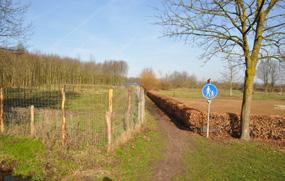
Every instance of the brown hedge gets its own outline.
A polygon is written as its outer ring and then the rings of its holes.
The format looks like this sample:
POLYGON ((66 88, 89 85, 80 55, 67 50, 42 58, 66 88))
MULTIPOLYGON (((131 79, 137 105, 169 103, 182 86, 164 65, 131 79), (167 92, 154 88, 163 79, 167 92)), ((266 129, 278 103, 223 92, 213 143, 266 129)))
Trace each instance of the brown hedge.
MULTIPOLYGON (((200 134, 205 134, 207 119, 207 113, 186 106, 185 104, 170 97, 162 96, 155 92, 151 91, 147 93, 148 97, 152 100, 165 112, 169 115, 174 118, 179 122, 183 124, 189 129, 200 134)), ((280 142, 283 145, 285 145, 285 118, 281 116, 252 115, 251 114, 250 132, 250 136, 255 139, 272 140, 280 142)), ((232 137, 239 138, 241 133, 240 126, 240 115, 233 113, 210 113, 210 132, 211 136, 220 137, 232 137)))

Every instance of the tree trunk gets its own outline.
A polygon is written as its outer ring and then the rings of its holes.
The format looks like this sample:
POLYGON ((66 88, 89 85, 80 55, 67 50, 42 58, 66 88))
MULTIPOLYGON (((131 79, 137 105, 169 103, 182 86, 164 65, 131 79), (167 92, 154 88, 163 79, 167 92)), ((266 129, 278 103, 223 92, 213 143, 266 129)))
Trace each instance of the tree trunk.
POLYGON ((231 80, 230 85, 230 91, 229 92, 231 98, 232 95, 232 86, 233 88, 232 84, 233 84, 231 80))
POLYGON ((267 95, 268 93, 268 83, 266 83, 264 87, 264 91, 267 95))
POLYGON ((255 67, 250 67, 252 68, 247 68, 247 70, 245 72, 245 79, 243 95, 243 99, 241 113, 241 131, 242 129, 241 139, 245 140, 249 140, 250 138, 250 127, 249 129, 250 121, 250 115, 252 98, 253 88, 255 72, 255 67))

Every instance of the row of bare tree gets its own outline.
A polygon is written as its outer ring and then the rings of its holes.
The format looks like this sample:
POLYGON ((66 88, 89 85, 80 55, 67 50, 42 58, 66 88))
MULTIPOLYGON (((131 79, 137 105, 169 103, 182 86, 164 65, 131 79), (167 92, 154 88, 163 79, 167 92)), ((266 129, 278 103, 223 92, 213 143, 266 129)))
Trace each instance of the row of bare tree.
POLYGON ((195 75, 189 75, 186 71, 178 72, 180 71, 175 71, 169 74, 165 74, 162 78, 157 78, 155 72, 150 68, 146 68, 144 69, 143 69, 140 75, 139 80, 143 87, 149 90, 150 89, 161 89, 180 88, 192 88, 197 87, 198 83, 197 79, 195 75))
MULTIPOLYGON (((140 81, 143 86, 147 89, 160 89, 167 90, 173 88, 197 88, 202 86, 207 81, 198 80, 194 74, 190 74, 185 71, 175 71, 169 74, 166 74, 159 78, 158 79, 154 71, 150 68, 145 68, 140 75, 140 81)), ((282 92, 282 88, 284 87, 285 79, 285 63, 279 62, 275 60, 261 60, 257 68, 257 78, 261 80, 264 83, 255 82, 254 86, 256 90, 264 90, 266 93, 270 87, 270 91, 278 91, 282 92)), ((229 90, 229 96, 233 96, 233 89, 239 90, 243 90, 242 78, 241 73, 244 67, 240 65, 237 65, 230 61, 224 66, 224 70, 221 74, 221 80, 212 80, 221 88, 229 90)))
POLYGON ((101 63, 96 63, 93 61, 87 62, 83 62, 77 59, 68 58, 64 58, 54 55, 46 55, 38 53, 29 53, 25 51, 13 51, 1 49, 0 52, 0 85, 5 86, 36 86, 50 84, 105 84, 120 85, 125 82, 129 65, 124 61, 116 61, 112 60, 101 63))
MULTIPOLYGON (((284 85, 285 84, 284 79, 285 71, 284 66, 284 62, 281 62, 271 58, 267 57, 266 59, 261 59, 257 66, 256 73, 257 79, 261 81, 262 81, 263 87, 261 87, 261 83, 255 82, 255 88, 256 86, 264 90, 265 92, 272 91, 278 87, 280 90, 284 85)), ((221 83, 222 83, 226 84, 229 89, 229 93, 231 97, 232 93, 232 90, 234 85, 241 84, 239 83, 243 81, 241 73, 245 68, 243 65, 235 64, 237 63, 228 60, 224 67, 224 70, 221 74, 221 83)))

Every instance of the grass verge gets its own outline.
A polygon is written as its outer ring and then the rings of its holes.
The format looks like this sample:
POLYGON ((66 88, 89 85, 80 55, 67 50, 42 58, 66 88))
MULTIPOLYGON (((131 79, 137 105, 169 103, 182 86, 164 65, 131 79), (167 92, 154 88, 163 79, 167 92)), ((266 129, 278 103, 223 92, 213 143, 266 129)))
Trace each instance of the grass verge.
POLYGON ((33 139, 26 138, 22 138, 11 136, 0 136, 0 160, 2 169, 13 170, 13 175, 18 175, 29 176, 34 175, 34 179, 39 179, 43 178, 44 173, 44 169, 41 164, 41 159, 45 154, 45 147, 41 141, 33 139))
POLYGON ((115 180, 143 180, 149 180, 154 176, 153 167, 154 163, 162 159, 162 155, 161 153, 165 145, 165 143, 161 135, 157 130, 157 124, 152 115, 147 111, 146 114, 146 121, 143 126, 141 132, 136 134, 129 142, 119 147, 114 151, 113 156, 113 161, 110 167, 110 172, 112 173, 108 178, 115 180))
POLYGON ((231 181, 240 180, 273 180, 277 181, 285 180, 285 153, 269 146, 270 145, 254 142, 248 142, 237 140, 233 140, 221 141, 211 140, 198 136, 194 136, 193 139, 194 147, 184 152, 184 158, 186 169, 186 174, 177 178, 177 180, 227 180, 231 181))

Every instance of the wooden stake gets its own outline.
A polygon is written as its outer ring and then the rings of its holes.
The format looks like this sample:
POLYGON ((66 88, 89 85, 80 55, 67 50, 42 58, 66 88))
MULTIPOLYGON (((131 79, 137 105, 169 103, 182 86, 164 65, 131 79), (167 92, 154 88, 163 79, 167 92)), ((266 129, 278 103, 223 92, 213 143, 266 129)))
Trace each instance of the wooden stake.
POLYGON ((65 92, 64 88, 61 89, 62 99, 61 107, 62 113, 62 126, 61 124, 62 132, 62 145, 65 145, 66 141, 66 126, 65 111, 65 92))
POLYGON ((145 99, 144 90, 145 89, 141 88, 141 118, 142 122, 144 122, 145 112, 145 99))
POLYGON ((35 129, 34 114, 34 105, 31 105, 31 110, 30 108, 31 114, 31 121, 30 125, 31 131, 31 136, 34 137, 35 137, 35 129))
POLYGON ((112 113, 113 112, 112 109, 113 105, 112 107, 113 103, 113 89, 109 89, 109 112, 112 113))
POLYGON ((140 86, 137 90, 138 100, 138 123, 141 123, 141 95, 140 86))
POLYGON ((132 91, 130 87, 128 90, 128 107, 126 120, 125 125, 125 129, 127 132, 130 128, 130 124, 131 110, 131 101, 132 91))
POLYGON ((4 89, 0 88, 0 133, 3 134, 4 132, 4 111, 3 107, 4 101, 3 90, 4 89))
POLYGON ((108 146, 107 150, 108 152, 112 151, 112 118, 113 110, 112 112, 113 108, 113 89, 109 89, 109 111, 107 111, 106 116, 107 130, 108 146))
POLYGON ((107 152, 111 152, 112 150, 112 114, 110 112, 106 112, 106 116, 107 130, 107 137, 108 141, 107 152))

